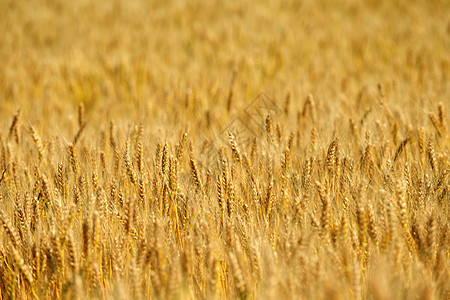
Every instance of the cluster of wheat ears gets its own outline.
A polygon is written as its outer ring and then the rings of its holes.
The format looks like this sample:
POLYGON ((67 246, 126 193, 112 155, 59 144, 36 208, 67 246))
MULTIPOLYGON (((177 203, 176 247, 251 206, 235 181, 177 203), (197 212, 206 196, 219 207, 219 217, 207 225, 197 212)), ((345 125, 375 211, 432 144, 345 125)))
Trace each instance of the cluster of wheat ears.
POLYGON ((316 0, 312 1, 142 0, 124 1, 0 0, 0 284, 0 299, 417 299, 450 299, 450 124, 447 115, 450 107, 450 0, 316 0), (262 108, 259 92, 264 91, 272 106, 262 108))
MULTIPOLYGON (((307 123, 318 117, 314 100, 310 94, 299 114, 298 133, 286 132, 268 114, 263 135, 244 150, 236 133, 228 132, 229 144, 222 146, 208 168, 200 164, 195 154, 195 138, 183 132, 176 143, 159 140, 150 154, 144 126, 136 126, 120 142, 114 123, 98 136, 100 146, 96 149, 84 144, 80 138, 86 125, 83 104, 79 108, 78 121, 79 129, 60 162, 52 165, 47 157, 54 155, 32 125, 27 131, 35 146, 31 151, 24 148, 20 110, 13 118, 9 130, 1 130, 1 162, 5 169, 2 176, 0 200, 1 243, 0 248, 0 298, 107 298, 111 297, 156 298, 256 298, 276 296, 334 297, 355 298, 368 296, 383 300, 383 295, 398 296, 449 297, 449 178, 448 137, 445 107, 440 102, 437 114, 430 113, 430 127, 408 128, 404 137, 398 135, 403 125, 398 123, 383 100, 383 91, 380 85, 379 106, 386 124, 377 123, 378 132, 361 136, 360 125, 365 121, 349 119, 348 134, 355 145, 342 147, 338 134, 324 147, 318 147, 314 127, 305 137, 302 133, 307 123), (36 159, 34 165, 25 165, 21 159, 26 151, 36 159)), ((291 99, 287 96, 284 113, 289 113, 291 99)))

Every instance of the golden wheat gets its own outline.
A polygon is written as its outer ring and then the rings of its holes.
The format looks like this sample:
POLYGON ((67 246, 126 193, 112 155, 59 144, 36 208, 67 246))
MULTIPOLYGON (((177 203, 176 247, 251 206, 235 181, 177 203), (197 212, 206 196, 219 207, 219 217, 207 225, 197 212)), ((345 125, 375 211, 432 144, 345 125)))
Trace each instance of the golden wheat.
POLYGON ((133 1, 38 1, 31 3, 9 0, 0 2, 1 47, 0 96, 0 299, 433 299, 450 298, 450 223, 450 140, 448 119, 450 71, 448 1, 249 1, 133 1))

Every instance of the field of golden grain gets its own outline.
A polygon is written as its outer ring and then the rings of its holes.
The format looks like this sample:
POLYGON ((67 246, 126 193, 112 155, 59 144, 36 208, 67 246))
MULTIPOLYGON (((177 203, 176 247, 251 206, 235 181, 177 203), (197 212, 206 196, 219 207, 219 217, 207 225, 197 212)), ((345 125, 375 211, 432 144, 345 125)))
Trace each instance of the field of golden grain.
POLYGON ((344 0, 182 1, 0 0, 0 299, 450 299, 450 128, 447 113, 450 108, 450 1, 440 0, 344 0))

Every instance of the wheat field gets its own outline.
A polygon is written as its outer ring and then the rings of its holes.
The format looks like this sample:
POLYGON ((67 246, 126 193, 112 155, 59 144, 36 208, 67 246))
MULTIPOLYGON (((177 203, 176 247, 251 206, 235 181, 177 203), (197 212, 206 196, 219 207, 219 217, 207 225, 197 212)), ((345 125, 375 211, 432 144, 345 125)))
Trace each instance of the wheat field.
POLYGON ((439 0, 235 1, 181 1, 0 0, 0 270, 0 299, 450 299, 450 128, 447 114, 450 104, 450 1, 439 0))

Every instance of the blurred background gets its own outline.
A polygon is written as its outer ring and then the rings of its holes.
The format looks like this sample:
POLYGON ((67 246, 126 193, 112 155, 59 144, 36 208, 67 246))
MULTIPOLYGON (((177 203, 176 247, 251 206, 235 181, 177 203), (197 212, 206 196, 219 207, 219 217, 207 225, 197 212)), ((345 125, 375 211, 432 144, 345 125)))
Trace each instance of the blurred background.
MULTIPOLYGON (((138 0, 126 1, 0 0, 0 116, 11 116, 18 109, 32 121, 72 125, 77 103, 84 102, 88 113, 104 118, 117 119, 132 115, 135 122, 172 125, 188 123, 203 127, 206 113, 212 121, 221 118, 231 89, 234 97, 229 114, 240 110, 262 90, 269 94, 282 107, 287 93, 291 93, 293 109, 300 109, 309 93, 313 94, 324 114, 343 115, 350 110, 361 113, 374 102, 373 91, 381 82, 393 108, 408 105, 410 112, 405 118, 417 121, 426 106, 434 107, 438 101, 449 102, 450 44, 450 1, 342 1, 220 1, 152 1, 138 0)), ((0 121, 9 124, 9 119, 0 121)))

